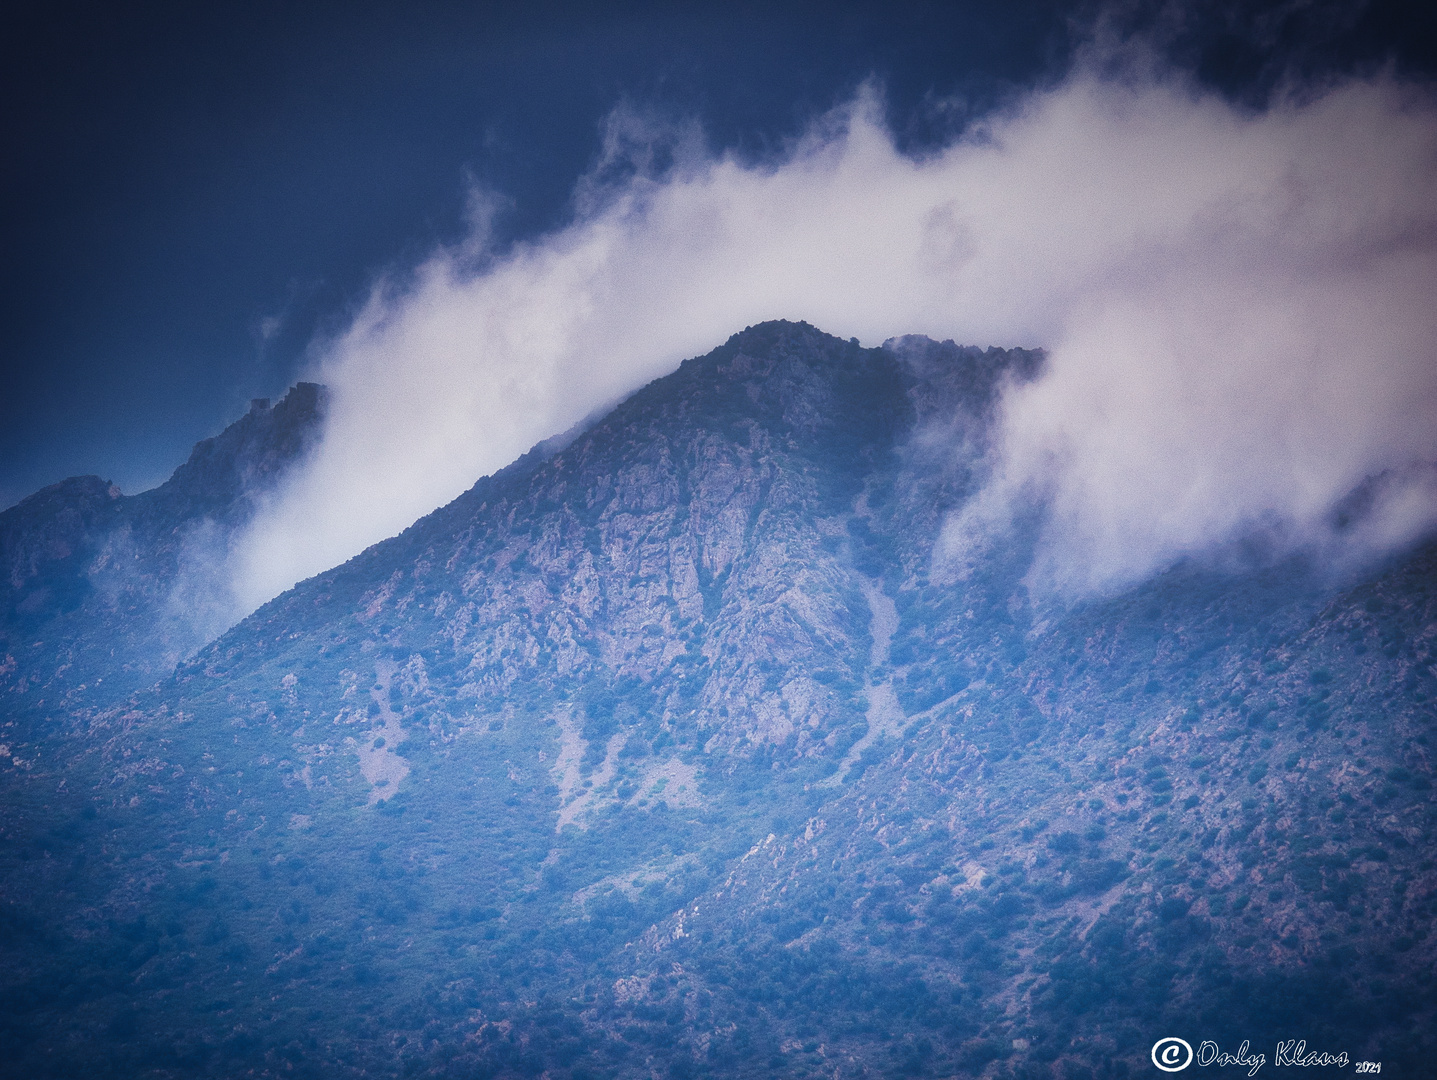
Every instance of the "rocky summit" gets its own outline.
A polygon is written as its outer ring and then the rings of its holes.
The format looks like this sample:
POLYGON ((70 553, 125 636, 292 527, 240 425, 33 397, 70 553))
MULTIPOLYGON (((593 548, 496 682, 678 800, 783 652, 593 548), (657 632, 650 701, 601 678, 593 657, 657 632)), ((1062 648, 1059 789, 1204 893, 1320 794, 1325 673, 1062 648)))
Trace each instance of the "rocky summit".
POLYGON ((1305 562, 1184 563, 1119 596, 1062 606, 1026 589, 1042 506, 1015 507, 1005 531, 951 551, 943 527, 983 486, 995 405, 1005 385, 1041 375, 1043 354, 901 338, 869 350, 798 323, 757 325, 641 390, 588 428, 542 446, 397 536, 287 592, 192 654, 128 629, 127 603, 151 606, 180 570, 174 535, 241 516, 248 484, 295 459, 323 399, 311 387, 239 422, 155 492, 125 500, 91 477, 48 488, 0 517, 7 580, 0 792, 0 971, 7 1074, 19 1076, 854 1077, 1111 1077, 1147 1075, 1154 1041, 1170 1035, 1231 1050, 1272 1037, 1421 1076, 1437 1054, 1433 768, 1437 547, 1429 542, 1354 577, 1305 562))

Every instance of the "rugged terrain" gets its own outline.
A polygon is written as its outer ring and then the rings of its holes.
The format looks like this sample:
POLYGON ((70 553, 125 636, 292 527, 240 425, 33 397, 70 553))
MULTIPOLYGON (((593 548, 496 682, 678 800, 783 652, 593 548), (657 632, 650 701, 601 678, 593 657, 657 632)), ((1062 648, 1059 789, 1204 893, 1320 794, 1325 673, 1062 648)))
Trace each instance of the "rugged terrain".
MULTIPOLYGON (((1010 534, 951 559, 938 542, 945 520, 980 484, 991 409, 1004 380, 1035 377, 1042 354, 902 339, 868 350, 796 323, 755 326, 636 394, 588 430, 536 451, 385 543, 277 598, 157 682, 81 699, 8 681, 4 691, 2 950, 8 1069, 15 1075, 862 1076, 1116 1076, 1145 1071, 1153 1040, 1172 1033, 1229 1046, 1289 1038, 1419 1076, 1434 1044, 1434 722, 1437 546, 1428 545, 1341 581, 1299 560, 1238 570, 1184 564, 1120 597, 1066 608, 1030 599, 1023 585, 1034 531, 1022 512, 1010 534)), ((102 640, 83 600, 63 627, 102 640)), ((11 621, 7 649, 27 647, 25 624, 11 621)))
POLYGON ((74 477, 41 490, 0 515, 0 692, 49 699, 53 705, 105 700, 149 684, 172 671, 177 662, 233 623, 233 601, 226 592, 229 543, 252 517, 257 503, 303 456, 321 428, 324 388, 302 382, 272 408, 268 400, 255 400, 249 413, 217 436, 197 444, 190 457, 163 485, 130 497, 97 476, 74 477))

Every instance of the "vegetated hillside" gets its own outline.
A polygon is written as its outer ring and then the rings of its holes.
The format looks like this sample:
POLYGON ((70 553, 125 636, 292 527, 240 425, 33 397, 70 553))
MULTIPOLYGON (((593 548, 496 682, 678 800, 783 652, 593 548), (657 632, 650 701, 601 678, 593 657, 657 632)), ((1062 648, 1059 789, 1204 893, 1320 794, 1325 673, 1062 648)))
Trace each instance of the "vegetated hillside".
POLYGON ((324 405, 324 388, 301 382, 273 407, 257 399, 249 413, 216 436, 196 444, 189 459, 163 485, 130 497, 97 476, 74 477, 46 488, 0 514, 0 690, 13 708, 77 706, 127 693, 169 674, 177 661, 218 634, 233 621, 224 563, 232 537, 253 515, 255 503, 304 453, 318 432, 324 405))
POLYGON ((1115 1076, 1146 1069, 1152 1041, 1170 1033, 1236 1044, 1286 1038, 1419 1071, 1434 1049, 1433 668, 1437 550, 1429 546, 1341 586, 1295 563, 1232 575, 1184 565, 1122 597, 1068 611, 1034 609, 1022 587, 1025 529, 958 568, 933 556, 945 515, 976 490, 990 408, 1002 380, 1033 377, 1042 356, 902 339, 869 351, 798 323, 754 327, 647 388, 568 444, 537 451, 389 541, 277 598, 150 691, 86 709, 17 715, 8 725, 22 762, 3 767, 5 1066, 20 1075, 818 1076, 1115 1076))

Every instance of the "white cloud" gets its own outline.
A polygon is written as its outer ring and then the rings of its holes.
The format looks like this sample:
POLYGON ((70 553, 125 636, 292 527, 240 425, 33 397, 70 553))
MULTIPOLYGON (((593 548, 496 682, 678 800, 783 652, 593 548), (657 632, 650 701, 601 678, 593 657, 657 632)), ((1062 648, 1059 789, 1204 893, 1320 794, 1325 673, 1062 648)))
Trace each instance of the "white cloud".
MULTIPOLYGON (((897 152, 871 93, 823 120, 776 165, 706 157, 688 132, 647 129, 630 112, 610 125, 611 156, 581 188, 573 225, 503 254, 484 255, 481 240, 434 253, 403 285, 378 288, 346 331, 317 350, 314 375, 335 391, 328 433, 312 463, 265 512, 244 546, 238 592, 247 608, 406 526, 542 440, 756 321, 787 317, 869 343, 917 332, 979 345, 1046 345, 1052 354, 1048 376, 1007 398, 995 490, 1004 496, 1040 487, 1053 507, 1037 576, 1076 593, 1120 585, 1268 519, 1302 537, 1364 476, 1437 458, 1437 271, 1437 110, 1431 98, 1387 80, 1345 83, 1313 99, 1245 113, 1174 78, 1103 79, 1086 68, 1052 89, 1034 92, 942 152, 915 161, 897 152), (656 144, 675 162, 656 176, 643 159, 656 144)), ((1399 485, 1400 522, 1361 533, 1395 543, 1434 521, 1432 502, 1399 485)))

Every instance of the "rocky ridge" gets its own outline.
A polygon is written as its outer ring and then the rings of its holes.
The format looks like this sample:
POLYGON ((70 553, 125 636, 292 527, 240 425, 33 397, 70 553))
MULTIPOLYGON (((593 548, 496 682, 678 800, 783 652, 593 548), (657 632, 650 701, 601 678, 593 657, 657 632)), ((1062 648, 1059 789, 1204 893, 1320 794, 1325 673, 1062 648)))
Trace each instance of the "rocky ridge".
POLYGON ((75 704, 131 691, 169 673, 178 661, 234 622, 224 567, 230 541, 254 514, 255 502, 301 459, 320 431, 326 393, 317 384, 299 383, 275 405, 256 399, 249 413, 215 437, 201 441, 169 480, 155 488, 129 497, 98 476, 73 477, 46 488, 0 514, 0 691, 19 709, 28 701, 75 704))
POLYGON ((1430 546, 1336 584, 1297 562, 1232 573, 1184 564, 1125 595, 1064 611, 1036 604, 1022 586, 1032 536, 1022 523, 959 576, 933 554, 945 519, 980 483, 990 410, 1003 381, 1039 372, 1042 355, 901 339, 868 351, 799 323, 755 326, 641 392, 560 448, 540 449, 392 539, 278 597, 146 692, 10 725, 23 762, 3 775, 9 1038, 21 1066, 120 1075, 328 1074, 623 1076, 1118 1076, 1142 1070, 1156 1032, 1237 1042, 1270 1033, 1416 1068, 1433 1049, 1433 784, 1437 552, 1430 546))

